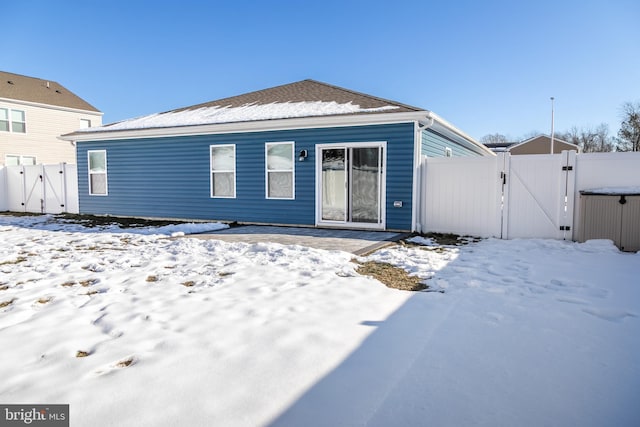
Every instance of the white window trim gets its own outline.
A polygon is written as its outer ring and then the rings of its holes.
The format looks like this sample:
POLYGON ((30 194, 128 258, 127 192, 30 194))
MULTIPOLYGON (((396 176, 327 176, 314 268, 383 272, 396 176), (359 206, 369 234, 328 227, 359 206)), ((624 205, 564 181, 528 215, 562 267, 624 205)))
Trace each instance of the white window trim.
POLYGON ((453 157, 453 153, 452 148, 448 147, 445 147, 444 149, 444 153, 445 157, 453 157))
POLYGON ((88 185, 89 195, 94 196, 108 196, 108 177, 107 154, 107 150, 87 150, 87 158, 88 180, 88 185), (91 153, 103 153, 105 161, 105 172, 92 172, 90 166, 90 157, 91 153), (93 193, 91 183, 91 175, 96 175, 99 174, 105 174, 105 193, 93 193))
POLYGON ((295 200, 295 167, 296 163, 295 150, 295 141, 283 141, 281 142, 269 142, 265 143, 265 198, 275 200, 295 200), (269 172, 292 172, 292 197, 269 197, 269 172), (270 146, 274 146, 277 145, 290 145, 292 153, 292 170, 282 170, 278 169, 268 170, 268 150, 270 146))
MULTIPOLYGON (((7 118, 6 118, 8 130, 6 131, 2 130, 2 132, 11 132, 11 116, 10 109, 6 107, 0 107, 1 110, 6 110, 7 114, 7 118)), ((5 121, 4 117, 2 120, 5 121)))
MULTIPOLYGON (((7 112, 8 130, 9 133, 14 133, 19 134, 26 135, 28 131, 26 123, 27 123, 27 111, 25 110, 15 109, 7 107, 0 107, 0 109, 6 110, 7 112), (24 117, 24 121, 19 123, 23 123, 25 130, 24 132, 17 132, 13 130, 13 124, 14 120, 12 118, 12 111, 19 111, 23 113, 24 117)), ((7 131, 2 131, 5 132, 7 131)))
POLYGON ((386 141, 373 141, 369 142, 358 142, 336 143, 316 144, 316 176, 315 180, 316 184, 316 195, 315 199, 316 211, 316 226, 324 226, 331 227, 349 225, 353 225, 358 228, 367 229, 375 229, 384 230, 386 227, 386 202, 387 158, 388 154, 386 141), (382 148, 383 152, 381 162, 382 172, 380 176, 380 199, 379 201, 381 209, 380 214, 380 223, 361 223, 345 221, 331 221, 322 219, 322 149, 335 149, 362 148, 377 147, 382 148))
POLYGON ((80 118, 80 129, 90 128, 92 127, 92 123, 90 119, 82 118, 80 118), (88 126, 86 127, 82 127, 82 123, 84 122, 88 124, 88 126))
POLYGON ((17 133, 23 135, 27 134, 27 110, 20 110, 16 108, 0 107, 0 109, 7 111, 7 121, 9 129, 8 131, 1 131, 4 132, 17 133), (20 111, 24 116, 24 122, 18 122, 24 124, 24 132, 17 132, 13 130, 13 123, 14 121, 11 116, 11 111, 20 111))
POLYGON ((37 163, 37 156, 33 155, 27 155, 9 154, 5 154, 4 164, 7 165, 7 158, 10 157, 18 157, 18 161, 19 161, 18 165, 24 165, 23 160, 25 158, 33 158, 34 160, 34 165, 38 164, 37 163))
POLYGON ((209 146, 210 164, 210 170, 209 174, 210 182, 210 198, 221 198, 232 199, 236 198, 237 186, 237 180, 236 167, 237 163, 236 144, 215 144, 209 146), (234 166, 232 170, 218 170, 214 171, 213 166, 213 159, 212 148, 221 148, 224 147, 233 147, 234 162, 234 166), (218 196, 214 195, 213 173, 233 173, 233 196, 218 196))
POLYGON ((10 116, 10 122, 11 132, 14 133, 27 134, 27 124, 26 126, 27 118, 27 112, 24 110, 11 109, 11 111, 18 111, 22 112, 25 120, 19 123, 22 123, 24 127, 24 132, 15 132, 13 129, 13 122, 14 122, 10 116))

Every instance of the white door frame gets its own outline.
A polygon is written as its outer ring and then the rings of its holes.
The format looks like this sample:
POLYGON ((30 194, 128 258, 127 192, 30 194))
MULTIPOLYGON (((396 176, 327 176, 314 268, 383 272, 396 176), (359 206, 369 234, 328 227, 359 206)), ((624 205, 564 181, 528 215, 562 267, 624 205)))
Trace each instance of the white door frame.
MULTIPOLYGON (((369 142, 329 143, 316 145, 316 213, 315 218, 316 226, 325 227, 346 228, 369 229, 384 230, 386 227, 386 173, 387 141, 372 141, 369 142), (344 221, 322 220, 322 149, 339 149, 341 148, 345 149, 356 148, 382 148, 382 155, 380 161, 380 165, 382 170, 379 176, 379 223, 351 222, 348 218, 344 221)), ((350 170, 350 165, 345 165, 346 170, 350 170)), ((351 188, 346 188, 345 191, 349 192, 351 188)))

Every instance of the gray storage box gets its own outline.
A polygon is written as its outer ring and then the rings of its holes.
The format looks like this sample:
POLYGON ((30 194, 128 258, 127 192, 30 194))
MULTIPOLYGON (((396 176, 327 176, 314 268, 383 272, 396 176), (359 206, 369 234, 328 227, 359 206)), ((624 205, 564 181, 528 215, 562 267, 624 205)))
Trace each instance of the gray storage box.
POLYGON ((591 239, 611 239, 620 250, 627 251, 640 251, 640 188, 635 187, 631 188, 606 188, 580 191, 581 215, 581 223, 579 241, 583 242, 591 239))

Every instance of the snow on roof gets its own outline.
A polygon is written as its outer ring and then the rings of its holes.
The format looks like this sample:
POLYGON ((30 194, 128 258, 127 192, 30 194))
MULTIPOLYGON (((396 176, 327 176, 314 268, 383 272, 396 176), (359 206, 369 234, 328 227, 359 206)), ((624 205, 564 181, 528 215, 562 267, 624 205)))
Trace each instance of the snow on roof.
POLYGON ((362 113, 380 112, 397 109, 400 107, 389 105, 373 108, 363 108, 359 105, 350 102, 341 104, 334 101, 315 101, 311 102, 293 102, 279 103, 275 102, 263 105, 247 104, 237 107, 227 107, 213 106, 194 109, 176 110, 163 113, 158 113, 131 119, 100 127, 87 128, 81 131, 90 132, 114 130, 125 130, 200 125, 215 124, 277 119, 308 117, 362 113))
POLYGON ((580 191, 581 194, 588 195, 640 195, 640 186, 622 186, 620 187, 604 187, 591 189, 587 189, 580 191))

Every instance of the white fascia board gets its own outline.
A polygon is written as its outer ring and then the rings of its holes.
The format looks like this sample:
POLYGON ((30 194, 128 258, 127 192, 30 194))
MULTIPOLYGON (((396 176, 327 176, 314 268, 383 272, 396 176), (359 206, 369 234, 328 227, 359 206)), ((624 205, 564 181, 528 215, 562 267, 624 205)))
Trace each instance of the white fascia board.
POLYGON ((432 119, 444 128, 466 141, 470 144, 475 146, 479 148, 484 152, 491 156, 495 156, 495 153, 487 147, 456 127, 452 124, 429 110, 428 114, 428 118, 432 119))
POLYGON ((128 139, 155 138, 174 136, 188 136, 233 133, 241 133, 282 130, 358 126, 400 123, 418 121, 425 118, 426 110, 417 112, 395 113, 384 113, 353 115, 306 117, 302 118, 278 119, 242 122, 173 127, 109 131, 98 131, 76 132, 70 134, 62 135, 60 139, 79 142, 128 139))
POLYGON ((39 103, 14 99, 8 98, 0 98, 0 102, 4 102, 16 104, 21 105, 31 106, 62 111, 80 113, 93 115, 98 116, 102 116, 105 114, 103 112, 97 111, 78 109, 60 106, 49 104, 39 103))

